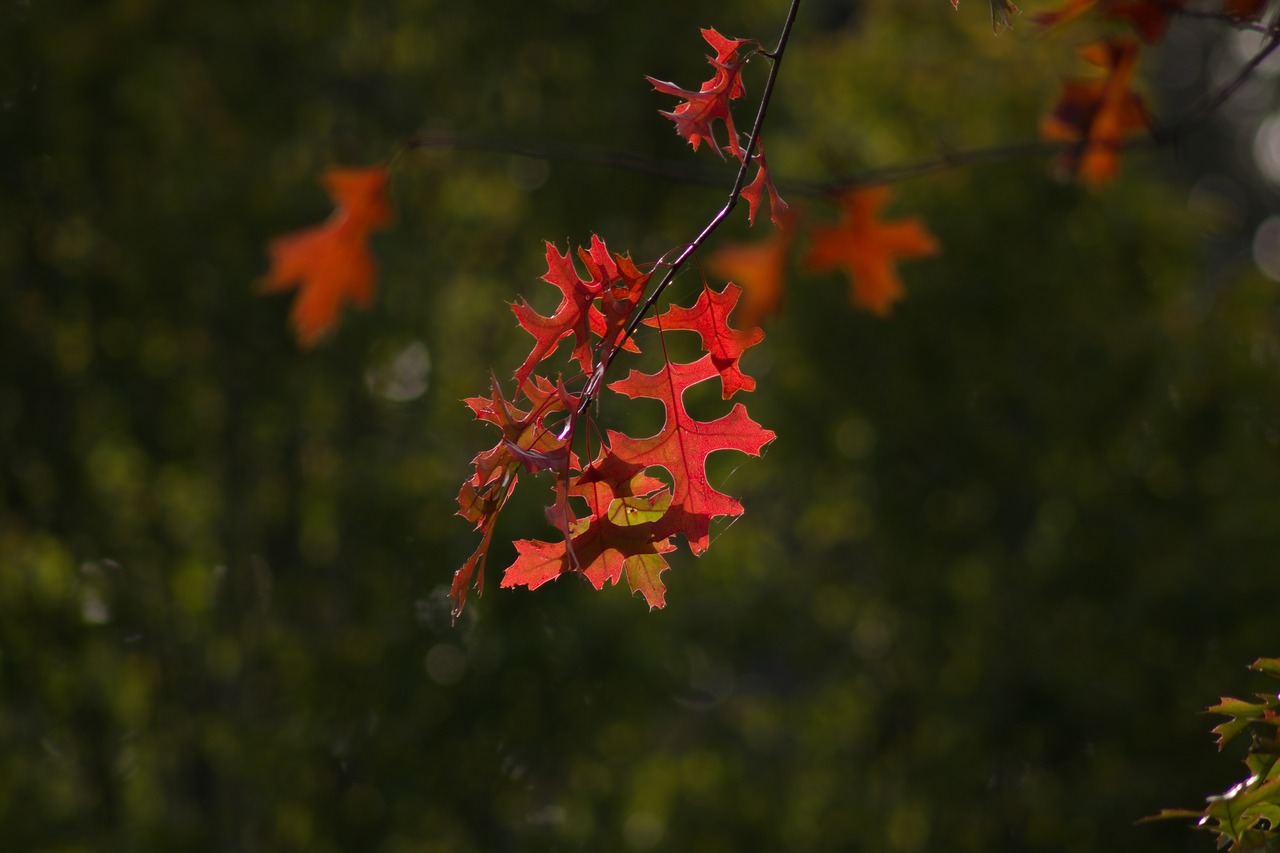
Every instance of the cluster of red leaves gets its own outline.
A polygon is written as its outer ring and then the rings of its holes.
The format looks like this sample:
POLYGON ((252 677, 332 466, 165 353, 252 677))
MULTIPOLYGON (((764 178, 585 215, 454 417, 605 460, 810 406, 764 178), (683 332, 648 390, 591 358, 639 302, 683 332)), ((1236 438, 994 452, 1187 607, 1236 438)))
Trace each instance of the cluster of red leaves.
POLYGON ((276 292, 297 288, 298 292, 291 309, 291 322, 300 346, 310 348, 336 324, 345 302, 349 301, 365 309, 372 303, 375 287, 376 266, 368 248, 369 234, 392 221, 392 212, 386 197, 388 174, 383 166, 359 169, 329 169, 323 174, 321 182, 335 203, 335 210, 326 223, 275 239, 270 244, 271 267, 260 283, 262 292, 276 292))
POLYGON ((459 512, 483 534, 478 549, 455 574, 451 591, 455 616, 462 611, 469 588, 483 588, 484 569, 496 519, 523 474, 549 470, 555 476, 555 499, 545 515, 559 535, 554 541, 516 540, 517 559, 505 572, 500 585, 536 587, 567 574, 579 574, 598 589, 625 577, 652 608, 665 606, 665 589, 660 576, 669 567, 664 555, 676 549, 676 536, 682 536, 695 556, 708 549, 712 518, 741 515, 743 506, 707 483, 706 459, 711 453, 729 449, 756 456, 775 435, 750 419, 741 403, 716 421, 699 421, 688 413, 682 397, 688 388, 718 377, 724 400, 755 387, 754 380, 742 372, 739 361, 744 351, 764 337, 759 329, 737 332, 727 322, 741 291, 731 283, 719 292, 706 287, 692 307, 675 306, 645 322, 659 330, 664 366, 654 374, 635 372, 606 386, 621 396, 659 400, 665 408, 665 425, 651 437, 637 438, 610 429, 603 435, 571 384, 602 374, 619 350, 639 351, 625 331, 650 282, 625 255, 611 255, 602 240, 593 236, 590 247, 577 251, 587 275, 582 277, 570 257, 548 243, 545 281, 560 290, 561 302, 549 317, 540 314, 523 302, 513 306, 519 325, 535 339, 532 349, 514 375, 515 393, 509 403, 495 377, 489 396, 466 400, 478 419, 500 428, 499 442, 475 457, 473 474, 463 485, 458 496, 459 512), (673 362, 666 356, 665 333, 691 331, 699 335, 705 355, 690 363, 673 362), (568 381, 558 375, 555 382, 535 372, 568 339, 579 369, 568 381), (656 467, 666 470, 670 484, 647 473, 656 467), (574 445, 585 448, 585 466, 574 445))

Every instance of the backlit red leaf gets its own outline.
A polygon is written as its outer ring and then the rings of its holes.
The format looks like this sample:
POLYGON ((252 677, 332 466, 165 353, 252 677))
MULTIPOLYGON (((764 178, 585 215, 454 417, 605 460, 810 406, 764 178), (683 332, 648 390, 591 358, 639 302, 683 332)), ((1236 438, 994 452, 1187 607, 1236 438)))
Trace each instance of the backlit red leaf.
POLYGON ((723 399, 728 399, 739 390, 752 391, 756 388, 754 379, 742 373, 738 361, 746 349, 760 342, 764 336, 763 330, 755 327, 742 331, 733 330, 728 324, 729 314, 734 310, 742 290, 736 284, 728 283, 723 291, 718 292, 705 287, 691 308, 673 305, 662 315, 644 320, 646 324, 668 330, 688 330, 698 333, 721 378, 723 399))
POLYGON ((712 130, 712 122, 718 120, 723 123, 728 135, 728 145, 732 154, 741 160, 745 155, 733 123, 730 101, 745 94, 739 74, 743 61, 737 52, 748 40, 726 38, 713 29, 704 29, 702 33, 706 41, 717 50, 717 57, 707 57, 716 71, 711 79, 703 83, 698 91, 686 90, 672 83, 646 77, 656 90, 684 100, 673 111, 660 113, 673 121, 680 136, 688 141, 695 151, 704 139, 719 156, 724 157, 712 130))
POLYGON ((709 524, 713 517, 741 515, 743 506, 736 500, 709 486, 705 468, 706 458, 713 452, 730 449, 756 456, 776 436, 752 421, 741 404, 736 404, 728 414, 712 422, 700 422, 691 417, 684 405, 683 394, 689 387, 721 374, 709 354, 690 364, 674 364, 668 361, 657 374, 644 374, 634 370, 625 379, 609 384, 611 389, 632 398, 649 398, 661 401, 666 409, 665 425, 657 434, 638 440, 610 430, 609 443, 613 451, 621 460, 646 467, 657 466, 665 468, 673 478, 673 493, 670 507, 654 529, 661 535, 684 534, 694 555, 702 554, 709 545, 709 524))

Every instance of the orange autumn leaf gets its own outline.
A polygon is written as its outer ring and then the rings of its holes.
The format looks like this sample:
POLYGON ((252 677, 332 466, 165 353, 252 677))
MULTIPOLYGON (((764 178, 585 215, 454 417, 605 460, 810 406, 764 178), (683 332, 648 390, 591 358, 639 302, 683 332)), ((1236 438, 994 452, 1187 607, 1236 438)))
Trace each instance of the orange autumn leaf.
POLYGON ((1088 184, 1096 186, 1110 179, 1118 171, 1120 146, 1128 135, 1148 128, 1148 119, 1141 98, 1130 89, 1138 54, 1138 43, 1130 39, 1116 39, 1092 44, 1081 49, 1080 54, 1085 60, 1106 70, 1105 79, 1090 81, 1069 80, 1064 82, 1062 95, 1051 113, 1042 120, 1041 133, 1046 139, 1079 142, 1080 146, 1064 155, 1060 165, 1066 172, 1077 174, 1088 184))
POLYGON ((916 217, 886 222, 877 219, 877 212, 893 194, 888 187, 880 186, 845 192, 841 199, 842 219, 837 226, 815 228, 805 263, 810 270, 819 271, 843 268, 850 278, 852 303, 866 308, 877 315, 886 315, 903 294, 903 287, 895 268, 897 258, 924 258, 940 251, 937 241, 916 217))
POLYGON ((760 243, 727 245, 710 254, 705 261, 707 268, 717 276, 736 283, 744 290, 746 300, 738 310, 738 326, 748 329, 757 326, 761 320, 779 313, 784 286, 786 263, 792 242, 797 214, 788 207, 780 210, 776 207, 778 228, 765 240, 760 243))
POLYGON ((311 347, 335 325, 345 302, 350 301, 363 308, 371 304, 375 289, 376 265, 368 249, 370 233, 389 223, 393 216, 386 197, 388 174, 383 166, 359 169, 328 169, 320 180, 335 203, 334 213, 323 224, 274 239, 270 244, 271 268, 259 283, 263 293, 298 289, 290 316, 300 347, 311 347))

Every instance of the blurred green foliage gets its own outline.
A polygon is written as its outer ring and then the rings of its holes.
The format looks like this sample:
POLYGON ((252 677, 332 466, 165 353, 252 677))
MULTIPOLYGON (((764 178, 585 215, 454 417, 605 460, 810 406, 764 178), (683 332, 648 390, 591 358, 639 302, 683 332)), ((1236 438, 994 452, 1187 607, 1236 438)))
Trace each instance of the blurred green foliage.
MULTIPOLYGON (((650 613, 624 591, 562 581, 534 593, 497 591, 495 574, 513 555, 500 540, 487 592, 451 627, 445 590, 475 542, 452 502, 473 454, 493 440, 458 403, 519 362, 527 345, 505 304, 523 293, 545 311, 542 240, 585 245, 592 231, 644 262, 692 238, 724 192, 564 162, 429 150, 396 162, 397 227, 375 239, 383 270, 377 308, 349 316, 326 347, 299 354, 286 331, 287 299, 254 295, 267 239, 327 215, 316 177, 326 165, 375 163, 418 129, 595 145, 702 165, 672 132, 642 74, 692 85, 706 76, 699 26, 772 41, 784 4, 434 2, 202 4, 58 1, 8 4, 0 39, 0 828, 11 850, 451 851, 560 849, 1195 850, 1206 840, 1174 825, 1132 826, 1135 819, 1228 782, 1195 715, 1251 659, 1274 650, 1275 555, 1280 549, 1280 343, 1274 286, 1232 267, 1205 267, 1204 235, 1155 159, 1129 158, 1122 181, 1098 194, 1052 183, 1039 161, 959 170, 903 185, 890 212, 924 216, 945 250, 904 268, 910 295, 887 322, 851 310, 836 276, 794 280, 784 312, 746 362, 761 384, 748 407, 779 438, 762 460, 712 459, 748 511, 703 558, 675 560, 666 611, 650 613)), ((815 178, 959 148, 1028 139, 1061 74, 1077 72, 1067 38, 1035 39, 1026 24, 993 40, 984 8, 920 1, 868 4, 807 3, 785 63, 767 138, 777 173, 815 178)), ((506 509, 498 537, 547 536, 534 493, 506 509)), ((760 239, 768 226, 735 225, 724 239, 760 239)), ((686 304, 701 283, 691 270, 673 288, 686 304)))

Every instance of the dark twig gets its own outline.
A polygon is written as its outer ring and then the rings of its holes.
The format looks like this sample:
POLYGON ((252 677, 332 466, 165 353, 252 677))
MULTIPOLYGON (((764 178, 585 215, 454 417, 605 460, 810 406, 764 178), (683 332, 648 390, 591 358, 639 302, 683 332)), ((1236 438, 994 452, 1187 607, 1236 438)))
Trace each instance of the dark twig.
POLYGON ((1176 122, 1163 129, 1152 131, 1152 137, 1157 147, 1171 145, 1188 132, 1208 119, 1247 82, 1256 70, 1280 45, 1280 31, 1272 30, 1270 37, 1257 52, 1242 68, 1235 77, 1176 122))

